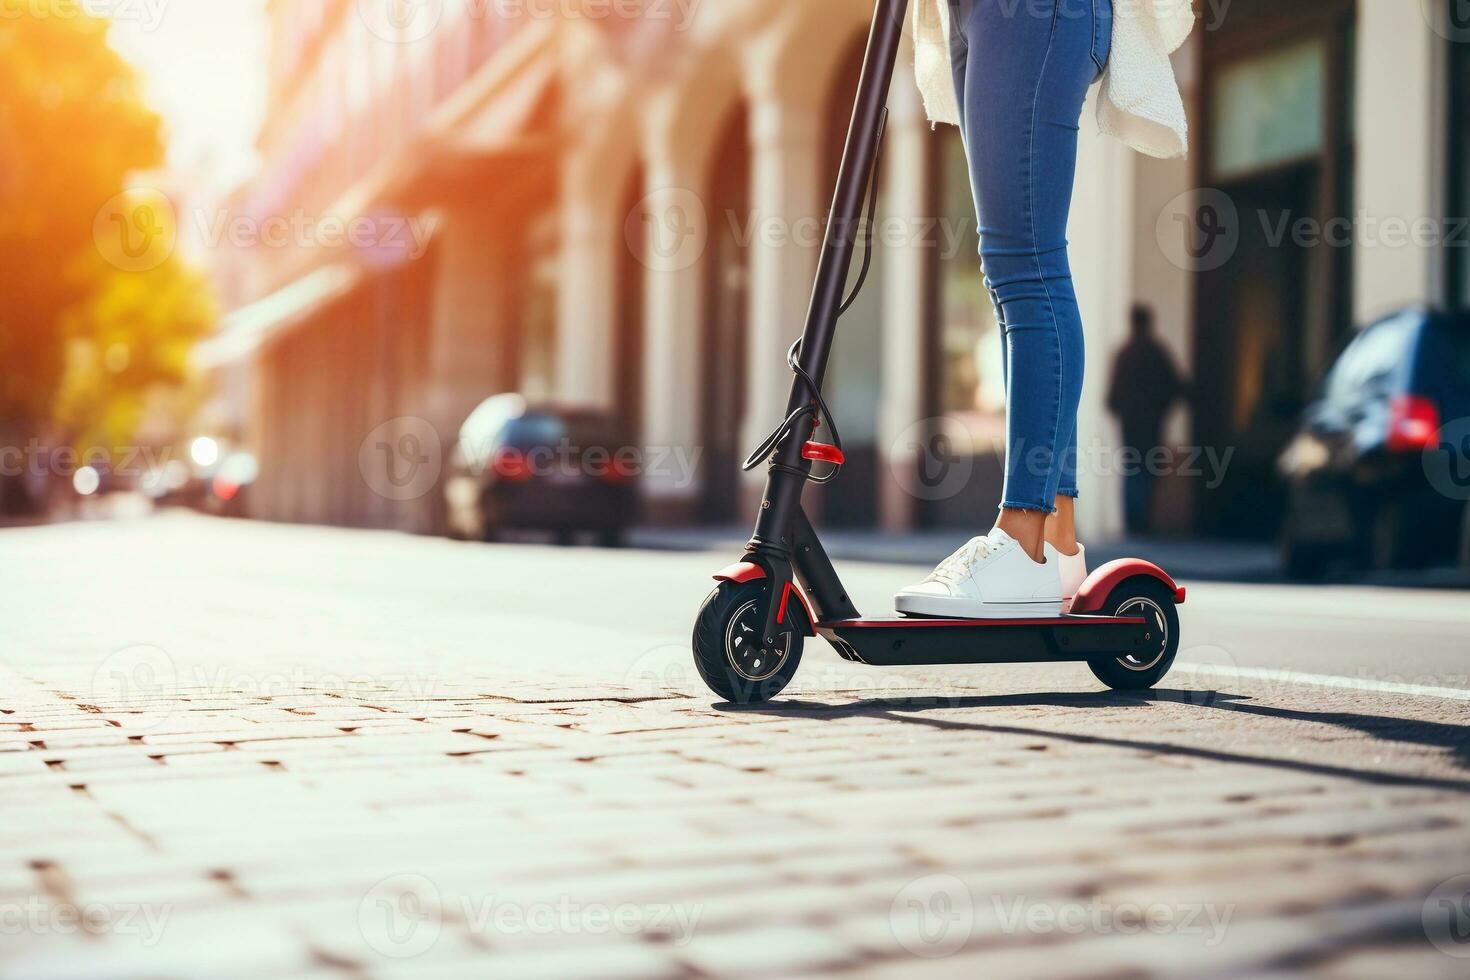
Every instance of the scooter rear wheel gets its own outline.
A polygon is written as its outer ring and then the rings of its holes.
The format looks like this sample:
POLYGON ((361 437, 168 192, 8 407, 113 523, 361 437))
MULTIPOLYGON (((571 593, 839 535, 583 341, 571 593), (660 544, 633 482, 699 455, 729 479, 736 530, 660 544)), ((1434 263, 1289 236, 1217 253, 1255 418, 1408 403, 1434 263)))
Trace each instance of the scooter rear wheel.
POLYGON ((1143 617, 1149 624, 1149 647, 1144 653, 1089 662, 1089 666, 1096 677, 1114 690, 1144 690, 1154 687, 1171 668, 1179 646, 1179 618, 1174 598, 1163 584, 1151 578, 1135 577, 1120 583, 1109 596, 1105 609, 1108 616, 1143 617))
POLYGON ((770 581, 763 579, 744 583, 723 581, 709 595, 702 606, 693 630, 693 650, 695 666, 710 689, 728 702, 746 704, 765 702, 776 696, 787 686, 799 667, 807 625, 804 610, 799 602, 789 602, 787 610, 791 630, 782 635, 775 646, 768 647, 761 643, 766 603, 770 590, 770 581))

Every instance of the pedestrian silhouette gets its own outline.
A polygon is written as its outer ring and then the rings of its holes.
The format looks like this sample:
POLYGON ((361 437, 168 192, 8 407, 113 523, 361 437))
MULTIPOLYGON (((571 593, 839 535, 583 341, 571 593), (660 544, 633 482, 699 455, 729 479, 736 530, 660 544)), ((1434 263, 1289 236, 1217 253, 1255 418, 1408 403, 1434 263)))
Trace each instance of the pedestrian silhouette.
POLYGON ((1113 362, 1107 400, 1108 409, 1120 420, 1123 447, 1130 452, 1124 471, 1124 498, 1126 527, 1130 533, 1145 533, 1150 530, 1153 495, 1156 476, 1149 464, 1149 453, 1161 444, 1163 423, 1171 407, 1185 392, 1185 385, 1169 352, 1155 335, 1153 310, 1146 305, 1136 304, 1131 313, 1131 338, 1118 352, 1113 362))

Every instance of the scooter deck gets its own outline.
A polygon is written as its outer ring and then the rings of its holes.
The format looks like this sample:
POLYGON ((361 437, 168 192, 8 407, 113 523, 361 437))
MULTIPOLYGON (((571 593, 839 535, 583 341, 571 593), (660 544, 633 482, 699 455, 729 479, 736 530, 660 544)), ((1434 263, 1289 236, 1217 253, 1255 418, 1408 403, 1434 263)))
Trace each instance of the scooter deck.
POLYGON ((915 617, 868 618, 832 621, 818 624, 816 629, 846 660, 876 666, 943 665, 1056 662, 1076 662, 1146 653, 1151 645, 1151 626, 1144 618, 1079 615, 1046 618, 996 619, 950 619, 915 617))

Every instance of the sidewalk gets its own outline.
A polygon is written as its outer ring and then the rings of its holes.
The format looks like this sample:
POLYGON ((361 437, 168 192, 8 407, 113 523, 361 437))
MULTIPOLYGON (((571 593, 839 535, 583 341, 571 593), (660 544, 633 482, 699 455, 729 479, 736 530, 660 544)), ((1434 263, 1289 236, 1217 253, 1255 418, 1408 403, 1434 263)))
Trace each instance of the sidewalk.
MULTIPOLYGON (((692 673, 688 620, 708 586, 708 555, 463 544, 401 535, 183 518, 20 531, 4 543, 28 576, 13 582, 0 690, 0 979, 299 977, 318 980, 797 977, 1314 977, 1462 979, 1470 948, 1452 915, 1470 901, 1470 735, 1464 700, 1337 688, 1180 664, 1153 695, 1106 694, 1077 666, 877 670, 846 663, 815 640, 781 701, 750 710, 715 704, 692 673), (568 602, 571 577, 602 585, 568 602)), ((1464 619, 1454 597, 1415 597, 1447 623, 1464 619)), ((1325 642, 1364 625, 1317 615, 1325 642)), ((865 565, 853 577, 865 589, 892 571, 865 565)), ((1197 633, 1211 611, 1185 607, 1197 633)))

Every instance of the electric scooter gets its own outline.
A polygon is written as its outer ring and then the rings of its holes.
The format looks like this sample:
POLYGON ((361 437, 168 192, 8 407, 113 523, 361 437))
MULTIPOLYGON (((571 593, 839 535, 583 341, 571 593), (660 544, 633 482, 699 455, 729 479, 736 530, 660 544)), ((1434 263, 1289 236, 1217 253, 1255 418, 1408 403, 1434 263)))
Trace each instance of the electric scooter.
POLYGON ((1019 619, 953 619, 900 616, 868 619, 856 610, 803 509, 800 497, 807 483, 828 484, 838 475, 845 459, 837 427, 820 390, 838 320, 850 308, 870 269, 872 241, 868 242, 859 276, 847 299, 843 298, 867 191, 867 211, 873 214, 879 182, 877 167, 887 119, 886 105, 909 0, 877 1, 803 336, 788 351, 787 363, 795 376, 785 418, 745 462, 747 472, 769 460, 769 471, 755 530, 742 560, 715 574, 718 584, 702 605, 692 634, 695 665, 711 690, 731 703, 765 702, 785 688, 798 668, 805 638, 820 635, 847 661, 876 666, 1081 662, 1113 690, 1151 689, 1169 671, 1179 646, 1178 606, 1186 594, 1160 567, 1138 559, 1117 560, 1094 570, 1059 617, 1019 619), (814 432, 825 425, 830 442, 813 441, 814 432))

